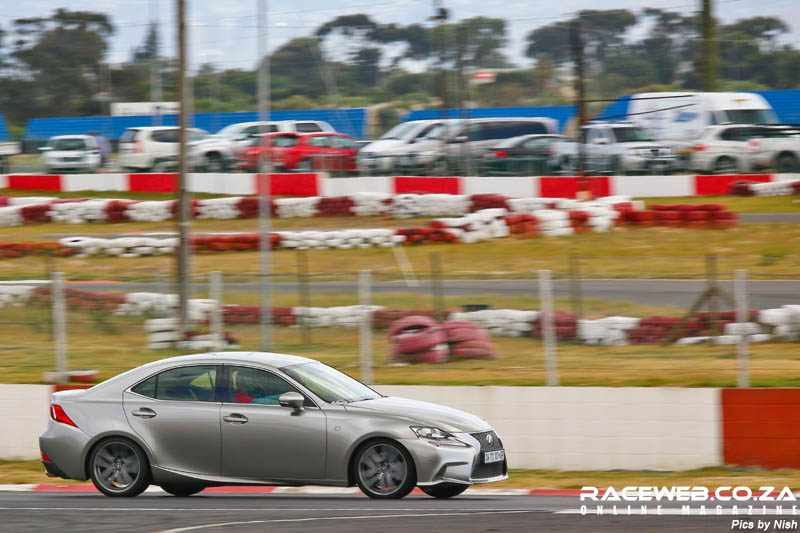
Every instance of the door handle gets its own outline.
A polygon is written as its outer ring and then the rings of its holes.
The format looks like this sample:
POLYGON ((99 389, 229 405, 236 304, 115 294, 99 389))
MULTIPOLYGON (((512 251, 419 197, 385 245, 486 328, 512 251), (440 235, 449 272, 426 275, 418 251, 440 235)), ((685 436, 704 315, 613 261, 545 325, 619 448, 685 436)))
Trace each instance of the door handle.
POLYGON ((152 418, 156 416, 156 412, 151 409, 147 408, 141 408, 141 409, 133 411, 131 415, 146 419, 148 418, 152 418))
POLYGON ((237 424, 243 424, 248 422, 248 418, 243 415, 237 413, 233 413, 230 415, 223 416, 223 421, 230 423, 237 424))

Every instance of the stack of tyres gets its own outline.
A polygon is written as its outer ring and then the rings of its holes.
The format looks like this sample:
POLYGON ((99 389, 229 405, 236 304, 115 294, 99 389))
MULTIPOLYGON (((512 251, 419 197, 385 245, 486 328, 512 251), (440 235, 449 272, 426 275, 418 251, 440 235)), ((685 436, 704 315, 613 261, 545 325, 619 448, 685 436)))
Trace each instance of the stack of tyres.
POLYGON ((449 346, 450 354, 453 359, 493 359, 497 357, 489 335, 486 330, 482 328, 473 322, 466 320, 449 320, 442 325, 445 332, 449 346))
POLYGON ((443 329, 434 319, 423 316, 411 316, 394 321, 389 328, 389 335, 391 343, 391 357, 393 361, 413 363, 439 363, 447 361, 448 353, 447 338, 443 329))

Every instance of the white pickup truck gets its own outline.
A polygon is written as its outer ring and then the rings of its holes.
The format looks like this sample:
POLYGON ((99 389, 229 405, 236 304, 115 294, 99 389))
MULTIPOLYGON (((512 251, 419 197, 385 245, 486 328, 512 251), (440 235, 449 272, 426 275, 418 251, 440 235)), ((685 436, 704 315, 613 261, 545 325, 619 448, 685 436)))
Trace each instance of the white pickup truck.
POLYGON ((583 148, 584 166, 585 170, 598 173, 654 174, 671 173, 676 169, 676 158, 672 150, 663 144, 654 142, 643 129, 630 123, 606 122, 586 124, 582 129, 579 142, 567 141, 552 144, 553 155, 550 163, 554 168, 558 168, 562 173, 574 173, 577 168, 579 149, 583 148))

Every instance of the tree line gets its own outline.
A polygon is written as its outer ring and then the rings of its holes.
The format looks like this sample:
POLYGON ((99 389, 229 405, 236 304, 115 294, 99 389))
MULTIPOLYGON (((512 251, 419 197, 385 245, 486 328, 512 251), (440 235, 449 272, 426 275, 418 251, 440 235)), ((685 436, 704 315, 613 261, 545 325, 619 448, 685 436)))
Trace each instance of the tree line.
MULTIPOLYGON (((380 23, 364 13, 335 17, 306 36, 290 40, 274 51, 270 58, 271 96, 273 109, 299 109, 383 105, 380 116, 386 127, 398 119, 400 109, 432 107, 467 102, 475 106, 557 105, 571 102, 569 19, 536 28, 527 34, 523 50, 533 66, 518 67, 508 56, 508 24, 503 18, 476 17, 429 26, 380 23), (497 69, 496 80, 478 85, 464 83, 465 72, 481 69, 497 69), (445 71, 443 83, 435 73, 445 71)), ((109 101, 149 101, 152 67, 158 70, 165 100, 175 100, 175 59, 160 56, 157 27, 149 26, 142 42, 122 65, 108 65, 104 60, 116 27, 104 13, 58 9, 48 16, 18 19, 0 30, 0 109, 16 131, 30 118, 105 114, 109 101)), ((623 9, 579 11, 588 76, 586 85, 588 97, 605 98, 647 90, 699 89, 701 76, 698 66, 701 40, 697 16, 650 8, 637 12, 623 9), (638 39, 631 38, 631 29, 640 24, 649 29, 638 39)), ((790 28, 778 17, 757 16, 726 24, 715 23, 715 42, 718 55, 719 90, 750 90, 795 88, 800 86, 800 51, 779 40, 790 28)), ((196 112, 227 112, 253 110, 256 104, 257 69, 222 68, 209 62, 190 75, 196 112)))

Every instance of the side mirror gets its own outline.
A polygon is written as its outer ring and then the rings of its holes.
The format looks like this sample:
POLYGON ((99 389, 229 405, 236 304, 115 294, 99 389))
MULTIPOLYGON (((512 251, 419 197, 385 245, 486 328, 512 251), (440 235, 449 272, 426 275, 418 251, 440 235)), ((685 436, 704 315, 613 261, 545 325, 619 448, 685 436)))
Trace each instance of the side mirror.
POLYGON ((605 145, 609 144, 609 142, 607 138, 599 138, 594 141, 596 145, 597 144, 601 145, 605 145))
POLYGON ((52 150, 52 147, 48 146, 43 146, 45 147, 39 147, 38 149, 43 152, 50 151, 52 150))
POLYGON ((250 137, 248 135, 241 133, 239 134, 237 134, 234 138, 235 141, 241 141, 246 140, 250 137))
POLYGON ((461 135, 454 138, 454 142, 459 143, 464 143, 468 141, 468 137, 464 135, 461 135))
POLYGON ((299 412, 303 410, 304 406, 305 398, 299 393, 291 391, 293 392, 287 392, 283 394, 279 397, 279 402, 280 406, 285 407, 292 408, 295 412, 299 412))

